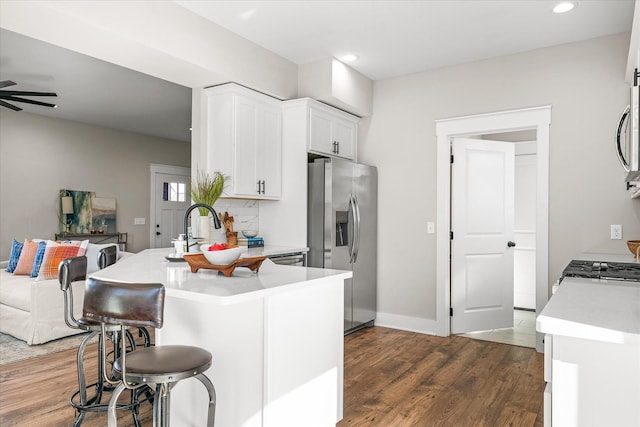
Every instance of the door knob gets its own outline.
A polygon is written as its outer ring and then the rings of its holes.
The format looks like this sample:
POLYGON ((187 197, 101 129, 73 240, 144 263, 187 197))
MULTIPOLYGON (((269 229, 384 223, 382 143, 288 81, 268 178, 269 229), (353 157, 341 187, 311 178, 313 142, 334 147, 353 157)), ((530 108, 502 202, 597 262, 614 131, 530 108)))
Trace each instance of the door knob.
POLYGON ((157 231, 156 233, 156 237, 157 236, 161 235, 161 233, 157 231))
POLYGON ((516 243, 512 241, 509 241, 507 245, 509 246, 507 247, 515 247, 516 245, 516 243))

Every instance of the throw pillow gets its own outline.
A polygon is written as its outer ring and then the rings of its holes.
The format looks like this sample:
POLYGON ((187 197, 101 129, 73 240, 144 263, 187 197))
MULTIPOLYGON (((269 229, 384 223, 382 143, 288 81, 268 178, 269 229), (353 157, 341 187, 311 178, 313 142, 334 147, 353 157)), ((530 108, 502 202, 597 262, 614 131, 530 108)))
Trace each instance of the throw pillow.
POLYGON ((26 239, 23 244, 23 247, 17 264, 15 269, 13 273, 15 275, 30 275, 32 271, 34 261, 38 248, 39 242, 31 241, 33 240, 26 239))
POLYGON ((23 243, 17 241, 13 238, 10 254, 10 256, 6 270, 7 272, 12 273, 14 272, 17 265, 23 247, 23 243))
POLYGON ((37 277, 43 260, 44 254, 46 247, 46 241, 39 241, 38 244, 38 248, 35 256, 31 273, 30 277, 35 278, 37 277))
POLYGON ((66 243, 59 243, 52 241, 47 241, 43 260, 37 277, 37 281, 53 279, 57 278, 59 263, 65 259, 85 254, 87 246, 89 242, 87 239, 83 241, 77 241, 66 243))

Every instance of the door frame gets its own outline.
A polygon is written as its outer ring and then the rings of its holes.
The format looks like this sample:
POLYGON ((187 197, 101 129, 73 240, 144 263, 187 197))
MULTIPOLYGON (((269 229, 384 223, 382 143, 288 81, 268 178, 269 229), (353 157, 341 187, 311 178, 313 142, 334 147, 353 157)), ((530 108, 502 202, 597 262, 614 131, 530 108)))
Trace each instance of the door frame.
MULTIPOLYGON (((470 137, 476 135, 500 133, 534 129, 536 133, 537 151, 536 226, 536 313, 538 314, 549 299, 548 268, 548 217, 549 195, 549 129, 551 122, 551 105, 537 107, 467 116, 436 120, 437 149, 436 154, 437 180, 437 199, 436 272, 436 333, 440 336, 449 336, 451 331, 449 309, 451 305, 450 276, 451 249, 450 244, 451 218, 451 172, 450 168, 451 142, 454 137, 470 137)), ((536 348, 540 353, 543 349, 542 334, 536 333, 536 348)))
POLYGON ((191 168, 176 166, 169 165, 155 164, 151 163, 150 166, 150 204, 149 227, 149 247, 151 248, 155 247, 155 236, 156 212, 155 208, 156 204, 155 180, 158 173, 167 174, 171 174, 187 176, 191 177, 191 168))

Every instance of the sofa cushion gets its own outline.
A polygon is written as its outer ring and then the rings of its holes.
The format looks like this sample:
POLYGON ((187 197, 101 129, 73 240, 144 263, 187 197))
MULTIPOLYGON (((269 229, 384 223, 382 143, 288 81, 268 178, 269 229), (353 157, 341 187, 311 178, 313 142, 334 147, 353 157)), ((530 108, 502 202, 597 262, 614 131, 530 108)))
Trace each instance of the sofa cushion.
POLYGON ((39 242, 34 241, 26 239, 23 246, 16 268, 13 273, 15 275, 30 275, 32 271, 34 261, 38 248, 39 242))
POLYGON ((11 248, 10 255, 7 266, 6 271, 10 273, 13 273, 18 263, 19 258, 24 244, 13 239, 11 248))
POLYGON ((0 287, 0 302, 5 305, 29 312, 31 309, 31 294, 32 296, 31 284, 34 280, 27 276, 23 275, 13 275, 0 270, 1 275, 0 279, 2 283, 0 287))
POLYGON ((46 248, 44 254, 44 258, 37 277, 37 281, 44 280, 48 280, 57 278, 59 264, 65 259, 86 254, 85 253, 89 240, 58 243, 50 240, 46 242, 46 248))

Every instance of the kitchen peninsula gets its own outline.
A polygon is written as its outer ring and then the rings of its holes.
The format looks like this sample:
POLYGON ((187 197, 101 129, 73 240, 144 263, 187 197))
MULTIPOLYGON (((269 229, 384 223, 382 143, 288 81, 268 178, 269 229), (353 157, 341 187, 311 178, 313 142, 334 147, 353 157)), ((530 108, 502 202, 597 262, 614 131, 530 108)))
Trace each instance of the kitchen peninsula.
MULTIPOLYGON (((163 283, 166 289, 164 327, 156 331, 157 345, 178 344, 201 346, 213 354, 213 365, 206 373, 215 385, 217 394, 216 426, 333 426, 342 418, 343 362, 343 282, 353 273, 345 271, 276 265, 266 258, 257 274, 245 268, 237 268, 231 277, 226 277, 213 270, 202 270, 192 274, 187 262, 169 262, 164 258, 172 249, 147 249, 93 274, 94 278, 123 282, 163 283)), ((190 426, 206 425, 207 393, 197 381, 186 380, 178 383, 172 392, 171 425, 190 426)))
POLYGON ((548 384, 545 393, 545 426, 640 426, 640 287, 638 282, 565 277, 537 319, 537 331, 545 334, 545 380, 548 384))

